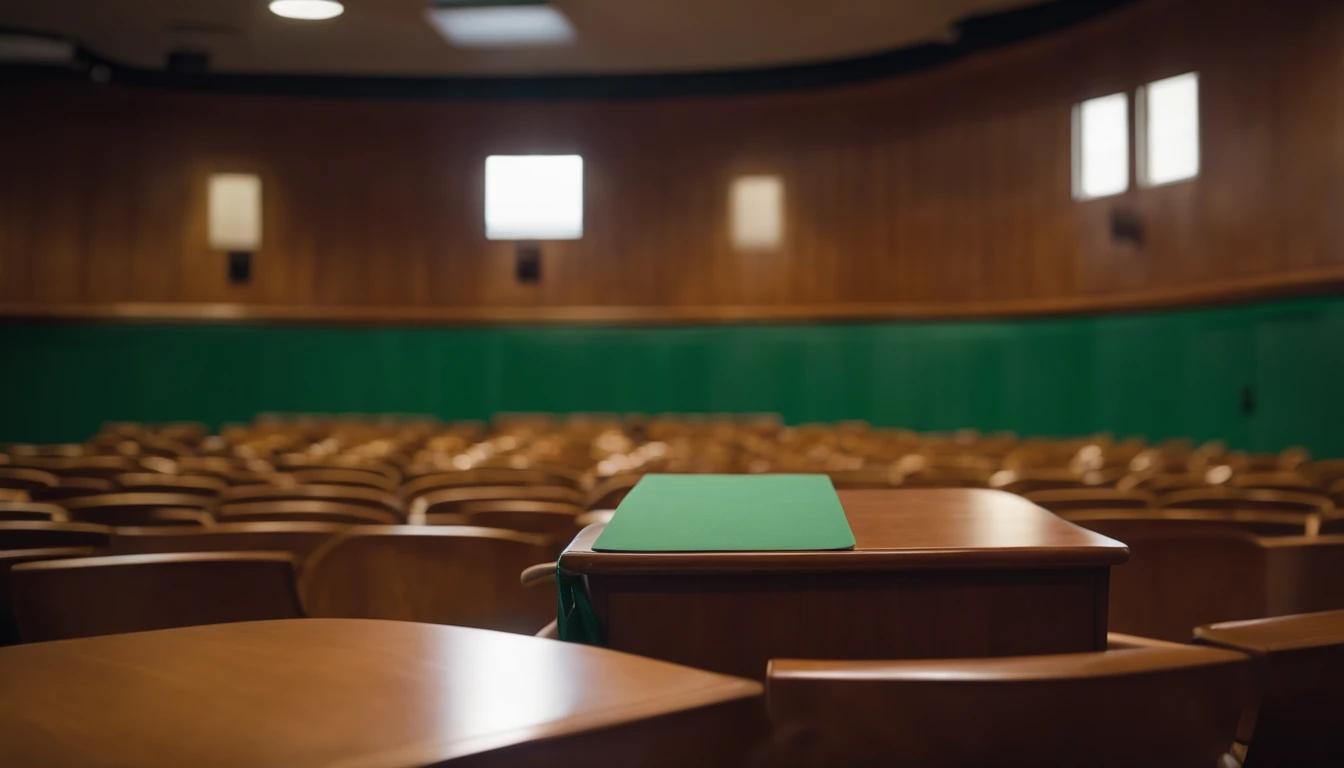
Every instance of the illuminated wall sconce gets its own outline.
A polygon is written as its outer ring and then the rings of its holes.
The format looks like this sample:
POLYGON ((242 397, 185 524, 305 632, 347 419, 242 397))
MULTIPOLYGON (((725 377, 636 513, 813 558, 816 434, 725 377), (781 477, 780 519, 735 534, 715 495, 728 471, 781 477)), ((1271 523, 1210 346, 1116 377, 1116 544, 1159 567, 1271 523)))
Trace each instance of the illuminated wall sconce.
POLYGON ((730 198, 731 232, 733 246, 743 250, 759 250, 778 248, 782 242, 784 225, 783 202, 783 182, 779 176, 740 176, 733 181, 730 198))
POLYGON ((228 252, 228 273, 230 282, 236 284, 250 282, 251 255, 260 248, 262 229, 261 180, 256 174, 221 173, 210 176, 208 206, 208 238, 211 249, 228 252))

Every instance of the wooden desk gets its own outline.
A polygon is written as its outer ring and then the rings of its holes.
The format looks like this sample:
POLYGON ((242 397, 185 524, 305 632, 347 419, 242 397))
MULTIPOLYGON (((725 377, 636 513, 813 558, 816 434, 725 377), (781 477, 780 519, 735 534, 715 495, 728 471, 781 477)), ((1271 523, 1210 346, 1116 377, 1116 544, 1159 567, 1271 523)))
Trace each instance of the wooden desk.
POLYGON ((312 619, 213 625, 0 648, 0 766, 339 766, 343 768, 421 766, 450 761, 455 765, 660 765, 739 764, 762 735, 764 716, 760 684, 599 649, 479 629, 385 621, 312 619))
POLYGON ((873 659, 982 657, 1104 650, 1110 567, 1128 558, 1123 544, 1073 525, 1019 497, 998 491, 974 489, 840 491, 839 496, 858 544, 854 550, 829 552, 677 553, 604 553, 591 550, 602 525, 586 527, 561 556, 564 568, 586 576, 590 598, 610 648, 726 673, 763 679, 770 658, 873 659))

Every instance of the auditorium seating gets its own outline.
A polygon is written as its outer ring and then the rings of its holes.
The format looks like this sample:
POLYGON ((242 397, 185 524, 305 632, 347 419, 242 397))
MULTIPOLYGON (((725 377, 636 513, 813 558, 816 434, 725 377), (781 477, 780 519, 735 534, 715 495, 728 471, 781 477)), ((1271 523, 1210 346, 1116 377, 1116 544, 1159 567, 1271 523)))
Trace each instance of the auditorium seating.
POLYGON ((456 526, 359 526, 346 530, 309 557, 300 587, 310 616, 337 618, 375 618, 453 624, 533 634, 555 617, 556 599, 554 591, 525 589, 518 578, 526 567, 545 561, 551 554, 544 537, 496 529, 456 526))
POLYGON ((52 561, 70 558, 88 557, 97 551, 92 547, 55 547, 33 549, 0 549, 0 646, 12 645, 20 642, 18 628, 13 616, 11 576, 11 567, 22 563, 52 561))
POLYGON ((43 521, 62 522, 68 519, 67 514, 63 508, 55 504, 40 502, 16 501, 0 501, 0 521, 43 521))
POLYGON ((924 768, 1007 765, 1105 768, 1217 766, 1232 744, 1248 684, 1247 658, 1240 653, 1204 648, 1158 645, 1150 647, 1079 654, 1007 658, 895 661, 818 661, 777 659, 770 662, 767 684, 768 707, 775 734, 771 766, 864 765, 906 765, 924 768))
POLYGON ((74 522, 19 521, 15 522, 0 522, 0 550, 32 549, 62 547, 106 547, 110 541, 112 529, 104 525, 74 522))
POLYGON ((214 552, 206 553, 109 556, 67 559, 23 563, 10 569, 14 612, 23 641, 33 642, 225 622, 296 618, 304 616, 296 593, 293 557, 283 553, 214 552))
POLYGON ((114 529, 110 545, 111 554, 160 554, 182 552, 257 551, 284 551, 292 555, 300 568, 310 554, 346 528, 345 524, 328 522, 225 522, 208 527, 185 526, 122 527, 114 529))
POLYGON ((1246 746, 1244 768, 1322 768, 1344 765, 1344 739, 1339 739, 1338 726, 1344 716, 1344 661, 1344 610, 1239 622, 1224 622, 1200 627, 1194 632, 1197 642, 1250 654, 1253 660, 1252 699, 1243 716, 1237 739, 1246 746))

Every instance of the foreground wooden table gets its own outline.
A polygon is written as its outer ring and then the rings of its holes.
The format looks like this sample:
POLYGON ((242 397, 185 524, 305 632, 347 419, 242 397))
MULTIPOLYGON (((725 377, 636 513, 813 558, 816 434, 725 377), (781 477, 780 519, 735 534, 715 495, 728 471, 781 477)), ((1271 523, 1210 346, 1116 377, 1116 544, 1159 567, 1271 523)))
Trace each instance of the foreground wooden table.
POLYGON ((452 761, 452 765, 737 765, 760 738, 764 718, 760 684, 599 649, 486 630, 385 621, 312 619, 215 625, 0 648, 0 765, 10 768, 25 766, 420 766, 452 761))
POLYGON ((763 679, 770 658, 872 659, 984 657, 1104 650, 1110 566, 1126 561, 1125 545, 1071 524, 1017 496, 998 491, 973 489, 840 491, 839 496, 858 544, 854 550, 831 552, 701 553, 602 553, 590 549, 602 526, 589 526, 562 554, 563 568, 586 576, 592 603, 610 648, 731 674, 763 679))

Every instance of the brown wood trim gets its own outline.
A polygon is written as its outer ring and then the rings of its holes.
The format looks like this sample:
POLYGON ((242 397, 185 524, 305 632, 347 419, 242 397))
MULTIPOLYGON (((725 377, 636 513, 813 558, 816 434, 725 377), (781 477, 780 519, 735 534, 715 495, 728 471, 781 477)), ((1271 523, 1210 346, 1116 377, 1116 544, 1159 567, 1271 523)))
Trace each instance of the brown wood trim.
POLYGON ((1180 286, 1139 292, 977 302, 843 303, 813 305, 537 306, 436 307, 432 306, 306 306, 267 304, 164 302, 158 303, 0 303, 0 319, 214 323, 262 322, 271 323, 443 325, 570 324, 670 324, 767 322, 898 320, 946 320, 1079 315, 1163 310, 1344 292, 1344 266, 1275 275, 1245 277, 1196 286, 1180 286))

